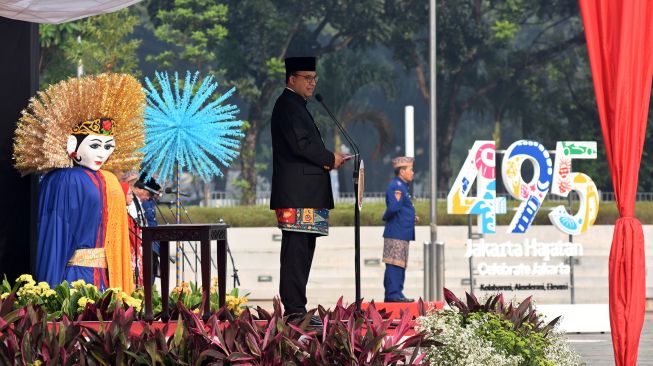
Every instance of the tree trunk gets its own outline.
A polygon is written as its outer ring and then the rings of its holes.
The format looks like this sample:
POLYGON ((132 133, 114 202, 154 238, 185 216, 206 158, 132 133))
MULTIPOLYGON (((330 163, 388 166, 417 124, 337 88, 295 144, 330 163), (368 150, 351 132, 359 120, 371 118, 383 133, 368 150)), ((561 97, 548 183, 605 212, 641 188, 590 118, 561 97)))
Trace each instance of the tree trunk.
POLYGON ((241 175, 242 187, 241 204, 248 205, 252 205, 256 203, 257 175, 255 167, 255 150, 258 131, 258 127, 261 116, 260 108, 258 103, 252 103, 248 120, 249 126, 245 132, 245 136, 241 153, 241 175))
POLYGON ((260 123, 263 116, 263 110, 268 103, 271 94, 275 84, 269 80, 265 80, 261 89, 261 93, 258 98, 250 104, 248 123, 249 125, 245 132, 245 136, 241 153, 241 173, 242 189, 241 204, 252 205, 256 203, 257 191, 257 173, 255 165, 256 159, 256 146, 260 123))

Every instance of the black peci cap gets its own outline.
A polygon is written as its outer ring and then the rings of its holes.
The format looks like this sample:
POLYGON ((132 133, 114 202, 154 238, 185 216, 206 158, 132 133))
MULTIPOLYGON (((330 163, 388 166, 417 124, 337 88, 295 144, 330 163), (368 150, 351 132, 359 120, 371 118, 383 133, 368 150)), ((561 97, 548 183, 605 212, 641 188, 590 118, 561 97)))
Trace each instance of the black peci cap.
POLYGON ((285 59, 285 63, 286 73, 289 74, 298 71, 316 71, 316 57, 289 57, 285 59))
POLYGON ((147 172, 143 172, 140 177, 138 183, 137 181, 136 186, 139 188, 143 188, 143 185, 144 186, 156 191, 160 191, 161 190, 161 186, 157 183, 155 179, 151 177, 149 180, 145 181, 147 174, 147 172))

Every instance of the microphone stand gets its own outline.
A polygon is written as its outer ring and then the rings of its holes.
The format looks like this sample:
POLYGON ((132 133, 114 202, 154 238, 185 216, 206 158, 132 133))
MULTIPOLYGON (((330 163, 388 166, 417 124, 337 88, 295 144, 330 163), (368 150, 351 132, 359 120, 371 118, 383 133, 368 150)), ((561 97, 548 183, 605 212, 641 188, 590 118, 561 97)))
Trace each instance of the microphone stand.
POLYGON ((350 146, 353 152, 354 167, 353 172, 353 180, 355 200, 354 208, 355 224, 355 285, 356 307, 357 313, 361 313, 361 278, 360 255, 360 212, 358 191, 359 187, 359 175, 361 160, 360 155, 360 151, 351 137, 346 131, 323 101, 322 96, 317 93, 316 99, 324 108, 350 146))
MULTIPOLYGON (((240 282, 238 274, 238 270, 236 268, 234 259, 232 253, 231 253, 228 241, 226 241, 226 246, 228 255, 229 255, 232 266, 233 275, 232 276, 234 280, 234 287, 238 287, 240 286, 240 282)), ((220 217, 219 222, 220 224, 224 224, 224 220, 220 217)))

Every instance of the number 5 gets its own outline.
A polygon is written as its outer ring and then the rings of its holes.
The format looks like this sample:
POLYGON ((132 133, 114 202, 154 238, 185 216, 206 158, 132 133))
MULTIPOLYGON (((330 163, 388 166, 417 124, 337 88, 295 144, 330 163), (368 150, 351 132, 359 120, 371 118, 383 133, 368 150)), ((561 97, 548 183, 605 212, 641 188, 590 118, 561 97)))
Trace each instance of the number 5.
POLYGON ((552 193, 566 198, 572 190, 578 193, 580 200, 580 206, 576 215, 569 214, 563 205, 556 206, 549 214, 550 221, 560 230, 571 235, 583 234, 595 222, 599 209, 599 198, 596 186, 590 177, 583 173, 572 173, 572 159, 597 159, 597 143, 586 141, 562 141, 556 143, 556 149, 552 193))

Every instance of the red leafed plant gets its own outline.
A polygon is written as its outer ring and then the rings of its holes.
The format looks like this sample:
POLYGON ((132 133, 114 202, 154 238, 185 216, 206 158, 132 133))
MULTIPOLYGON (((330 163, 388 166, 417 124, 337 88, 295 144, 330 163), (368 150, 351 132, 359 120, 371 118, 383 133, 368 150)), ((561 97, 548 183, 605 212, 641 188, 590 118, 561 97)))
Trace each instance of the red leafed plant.
POLYGON ((364 313, 358 313, 354 305, 345 307, 340 299, 332 311, 321 307, 309 313, 299 323, 293 324, 283 317, 280 302, 275 299, 272 313, 259 308, 252 311, 246 310, 237 318, 224 309, 214 313, 206 323, 196 314, 178 302, 179 317, 158 330, 138 318, 133 308, 114 304, 114 311, 107 311, 108 302, 89 304, 76 320, 69 320, 65 314, 59 322, 48 322, 48 315, 41 307, 30 304, 14 310, 14 295, 10 294, 5 300, 0 300, 0 364, 31 364, 39 362, 67 365, 78 364, 104 364, 108 361, 117 364, 208 364, 276 366, 291 363, 299 365, 369 365, 422 364, 424 356, 420 349, 438 343, 425 340, 425 333, 411 333, 412 325, 409 314, 403 314, 397 324, 386 314, 379 313, 372 303, 364 313), (325 324, 323 328, 309 328, 309 320, 313 314, 318 314, 325 324), (83 321, 99 319, 101 324, 98 330, 85 327, 83 321), (129 331, 136 322, 144 330, 139 334, 133 334, 129 331), (176 327, 172 336, 166 337, 173 323, 176 327), (226 321, 219 321, 220 316, 227 317, 226 321))

